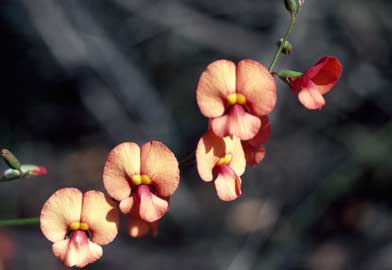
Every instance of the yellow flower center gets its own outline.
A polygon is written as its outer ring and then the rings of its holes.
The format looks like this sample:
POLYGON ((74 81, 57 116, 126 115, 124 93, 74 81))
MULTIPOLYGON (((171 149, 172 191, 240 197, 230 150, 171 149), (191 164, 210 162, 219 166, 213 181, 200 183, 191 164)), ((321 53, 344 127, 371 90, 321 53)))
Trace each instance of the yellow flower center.
POLYGON ((246 104, 246 97, 244 95, 235 93, 231 93, 233 94, 230 94, 226 97, 227 101, 230 106, 237 104, 242 105, 246 104))
POLYGON ((72 231, 79 230, 88 231, 89 229, 89 227, 87 223, 74 222, 69 226, 70 230, 74 230, 72 231))
POLYGON ((229 153, 219 159, 217 163, 217 165, 226 165, 230 163, 232 159, 232 155, 229 153))
POLYGON ((147 175, 142 175, 136 174, 131 177, 132 183, 136 186, 143 184, 148 185, 150 185, 152 182, 149 176, 147 175))

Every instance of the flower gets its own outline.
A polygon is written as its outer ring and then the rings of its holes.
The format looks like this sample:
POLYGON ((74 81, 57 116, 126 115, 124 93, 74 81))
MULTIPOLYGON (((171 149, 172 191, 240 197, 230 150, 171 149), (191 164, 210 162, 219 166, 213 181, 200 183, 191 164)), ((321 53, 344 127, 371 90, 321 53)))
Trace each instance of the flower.
POLYGON ((292 83, 291 91, 295 93, 299 91, 298 96, 299 100, 306 108, 311 110, 320 109, 325 105, 325 101, 323 95, 330 91, 335 85, 339 79, 341 75, 342 70, 342 66, 340 62, 337 58, 331 56, 327 56, 322 58, 315 64, 303 73, 303 75, 297 78, 288 78, 292 83))
POLYGON ((212 131, 219 137, 231 136, 235 136, 242 140, 248 140, 254 137, 261 126, 260 117, 266 115, 272 111, 276 102, 276 87, 274 79, 265 67, 261 64, 253 60, 245 59, 236 64, 228 60, 218 60, 210 64, 202 74, 199 81, 196 93, 197 101, 200 110, 203 115, 210 119, 212 131))
POLYGON ((239 138, 235 137, 231 138, 228 136, 223 138, 216 136, 210 129, 199 140, 196 151, 196 155, 197 169, 200 176, 204 181, 209 182, 214 179, 213 173, 217 174, 215 181, 215 185, 218 197, 224 201, 230 201, 238 198, 241 194, 241 181, 240 176, 245 172, 246 163, 244 153, 239 138))
POLYGON ((75 188, 63 188, 54 193, 46 202, 43 207, 41 212, 40 221, 41 230, 45 237, 53 243, 52 248, 54 254, 65 266, 70 267, 74 266, 83 267, 90 263, 94 262, 102 256, 102 249, 101 245, 105 245, 113 241, 118 232, 118 211, 113 201, 101 192, 92 190, 84 193, 75 188))
POLYGON ((264 145, 267 141, 271 132, 270 123, 267 115, 260 118, 261 122, 261 126, 258 132, 255 137, 247 141, 241 141, 242 145, 245 155, 246 162, 250 165, 255 166, 261 162, 262 162, 265 156, 265 150, 264 145))
POLYGON ((40 176, 45 175, 47 174, 47 170, 46 168, 42 166, 38 166, 37 168, 33 169, 30 170, 30 173, 36 176, 40 176))
POLYGON ((111 197, 120 202, 119 206, 122 214, 129 214, 129 217, 135 216, 147 222, 152 223, 160 219, 168 210, 168 201, 170 196, 174 193, 178 186, 179 182, 179 171, 177 159, 174 155, 163 143, 157 141, 153 141, 145 144, 141 147, 134 143, 130 142, 123 143, 117 146, 110 152, 104 168, 103 179, 105 188, 111 197))

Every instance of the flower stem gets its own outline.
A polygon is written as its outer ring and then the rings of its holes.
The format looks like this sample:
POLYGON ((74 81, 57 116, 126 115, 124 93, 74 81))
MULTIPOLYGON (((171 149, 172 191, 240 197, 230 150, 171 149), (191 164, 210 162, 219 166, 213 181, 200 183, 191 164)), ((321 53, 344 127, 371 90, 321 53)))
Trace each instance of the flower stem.
POLYGON ((0 227, 9 226, 27 225, 35 225, 39 224, 39 217, 34 217, 30 218, 13 219, 1 220, 0 221, 0 227))
POLYGON ((268 69, 270 71, 268 72, 273 72, 275 66, 278 60, 284 46, 291 32, 295 25, 296 19, 299 9, 299 6, 296 11, 291 13, 290 14, 290 24, 284 36, 282 42, 281 40, 280 45, 278 48, 268 69))

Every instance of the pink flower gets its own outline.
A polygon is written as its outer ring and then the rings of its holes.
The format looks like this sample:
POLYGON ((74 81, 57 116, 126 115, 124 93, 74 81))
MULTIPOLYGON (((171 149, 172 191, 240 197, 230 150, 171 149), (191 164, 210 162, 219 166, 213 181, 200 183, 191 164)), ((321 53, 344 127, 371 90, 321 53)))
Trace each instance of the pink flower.
POLYGON ((229 60, 218 60, 210 64, 202 74, 199 81, 196 94, 198 105, 203 115, 211 119, 211 129, 218 137, 233 136, 233 135, 243 140, 248 140, 254 137, 261 126, 260 117, 266 115, 272 111, 275 105, 276 99, 276 87, 274 79, 265 67, 261 64, 253 60, 247 59, 239 62, 237 65, 229 60))
POLYGON ((40 218, 41 230, 47 239, 53 242, 52 250, 54 254, 65 266, 70 267, 74 266, 83 267, 90 263, 94 262, 102 256, 102 250, 101 245, 105 245, 113 241, 118 232, 118 212, 114 202, 100 191, 90 191, 83 193, 79 190, 75 188, 63 188, 54 193, 46 202, 42 209, 40 218))
POLYGON ((137 144, 130 142, 123 143, 115 147, 110 153, 105 165, 103 175, 104 185, 110 196, 120 202, 119 206, 122 214, 129 214, 129 217, 135 216, 149 223, 152 223, 160 219, 168 210, 169 205, 168 202, 170 196, 174 193, 178 186, 179 182, 179 173, 178 162, 174 155, 162 142, 153 141, 145 144, 140 148, 137 144))
POLYGON ((209 182, 214 179, 213 172, 217 175, 215 182, 216 191, 219 198, 224 201, 230 201, 238 198, 241 194, 241 181, 240 176, 245 172, 246 162, 240 140, 236 137, 231 138, 227 137, 222 138, 217 136, 210 130, 201 137, 198 143, 196 151, 196 155, 197 169, 200 176, 204 181, 209 182))
POLYGON ((242 141, 242 146, 244 151, 247 164, 254 166, 258 165, 259 163, 263 161, 266 152, 264 147, 270 135, 271 131, 270 124, 268 117, 269 116, 265 116, 260 118, 261 122, 261 126, 258 132, 255 137, 247 141, 242 141))
POLYGON ((311 110, 320 109, 325 105, 325 101, 323 95, 329 92, 335 85, 339 79, 341 75, 342 70, 342 66, 340 62, 336 57, 327 56, 322 58, 314 65, 304 72, 302 76, 298 78, 289 78, 292 83, 291 91, 295 93, 299 91, 298 96, 299 100, 306 108, 311 110))

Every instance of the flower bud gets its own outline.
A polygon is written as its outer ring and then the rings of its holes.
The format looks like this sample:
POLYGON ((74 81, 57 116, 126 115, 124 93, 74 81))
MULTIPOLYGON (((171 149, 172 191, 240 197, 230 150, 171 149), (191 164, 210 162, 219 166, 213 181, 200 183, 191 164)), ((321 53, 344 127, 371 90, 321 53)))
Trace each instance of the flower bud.
POLYGON ((297 0, 285 0, 284 3, 285 1, 285 6, 287 10, 291 13, 293 13, 297 11, 297 0))
MULTIPOLYGON (((292 53, 293 49, 292 44, 288 41, 286 40, 284 44, 282 49, 282 53, 286 55, 290 55, 292 53)), ((283 41, 283 39, 280 39, 277 43, 278 48, 280 45, 281 47, 281 45, 283 41)))
POLYGON ((11 169, 20 170, 21 165, 19 161, 10 151, 6 149, 2 149, 1 152, 1 154, 3 158, 6 163, 11 169))

